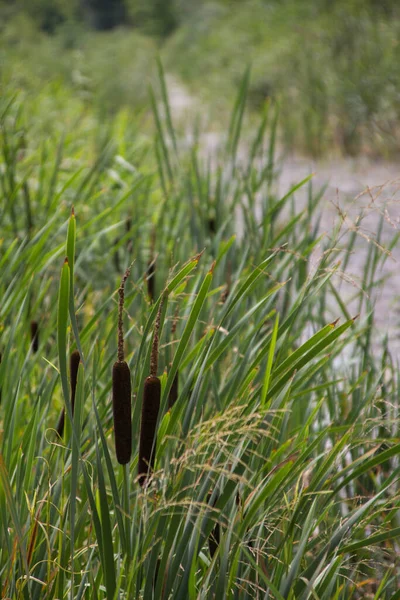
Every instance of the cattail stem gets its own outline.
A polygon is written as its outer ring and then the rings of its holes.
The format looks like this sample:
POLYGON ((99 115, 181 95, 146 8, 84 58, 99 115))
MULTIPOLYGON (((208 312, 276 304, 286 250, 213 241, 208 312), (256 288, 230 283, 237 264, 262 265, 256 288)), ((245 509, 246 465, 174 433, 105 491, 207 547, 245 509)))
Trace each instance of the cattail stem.
POLYGON ((131 521, 130 517, 129 490, 129 468, 128 464, 123 464, 124 489, 124 499, 125 521, 125 527, 126 547, 126 551, 128 563, 129 563, 131 555, 131 548, 130 531, 131 521))
POLYGON ((118 320, 118 361, 124 361, 124 350, 123 327, 123 320, 124 298, 125 284, 128 277, 130 273, 130 266, 126 271, 123 277, 118 291, 119 295, 118 320))
POLYGON ((161 316, 164 300, 164 293, 161 298, 155 321, 154 333, 152 347, 150 362, 150 375, 156 377, 158 369, 158 361, 159 339, 159 333, 161 321, 161 316))

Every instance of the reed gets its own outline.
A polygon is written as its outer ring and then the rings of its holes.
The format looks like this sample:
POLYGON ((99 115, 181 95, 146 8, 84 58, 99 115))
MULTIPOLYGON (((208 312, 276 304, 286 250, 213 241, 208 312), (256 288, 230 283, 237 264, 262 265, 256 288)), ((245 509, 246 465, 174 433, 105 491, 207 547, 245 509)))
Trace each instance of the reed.
POLYGON ((161 382, 157 376, 158 360, 159 332, 163 299, 161 299, 156 318, 151 355, 150 376, 145 379, 144 386, 142 408, 138 465, 138 478, 139 484, 143 487, 147 482, 154 468, 156 448, 156 430, 161 398, 161 382))
POLYGON ((118 360, 113 364, 112 375, 112 397, 113 413, 115 448, 118 462, 123 465, 129 463, 131 458, 132 446, 131 413, 131 376, 129 367, 124 358, 123 320, 124 298, 124 294, 125 284, 130 272, 130 268, 128 268, 123 277, 119 289, 118 324, 118 360))

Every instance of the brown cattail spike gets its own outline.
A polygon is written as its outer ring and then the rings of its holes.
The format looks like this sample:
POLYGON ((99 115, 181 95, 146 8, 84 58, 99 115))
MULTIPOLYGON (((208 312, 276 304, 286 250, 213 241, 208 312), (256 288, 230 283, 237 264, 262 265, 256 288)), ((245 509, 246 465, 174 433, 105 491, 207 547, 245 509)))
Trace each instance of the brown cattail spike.
POLYGON ((161 391, 161 384, 159 378, 155 376, 151 376, 146 378, 144 386, 141 421, 138 467, 139 483, 142 487, 146 482, 154 467, 154 461, 156 449, 156 427, 160 405, 161 391))
MULTIPOLYGON (((74 411, 76 391, 78 372, 79 367, 80 363, 80 354, 78 350, 76 350, 71 353, 70 358, 70 375, 71 397, 71 403, 72 415, 74 415, 74 411)), ((58 435, 62 438, 63 437, 65 420, 65 409, 63 409, 61 414, 59 420, 57 427, 57 431, 58 435)))
POLYGON ((131 458, 132 442, 131 419, 131 385, 130 370, 128 364, 124 361, 117 361, 113 364, 112 379, 112 392, 113 410, 114 428, 115 444, 117 459, 120 464, 128 464, 131 458))
POLYGON ((35 353, 38 351, 39 343, 39 329, 37 321, 31 321, 30 327, 31 331, 31 344, 33 352, 35 353))
POLYGON ((123 316, 125 283, 130 273, 130 268, 128 268, 123 277, 119 288, 118 323, 118 360, 114 363, 112 373, 112 397, 114 428, 115 444, 117 459, 120 464, 126 464, 130 461, 132 445, 131 418, 131 388, 130 369, 124 358, 123 316))

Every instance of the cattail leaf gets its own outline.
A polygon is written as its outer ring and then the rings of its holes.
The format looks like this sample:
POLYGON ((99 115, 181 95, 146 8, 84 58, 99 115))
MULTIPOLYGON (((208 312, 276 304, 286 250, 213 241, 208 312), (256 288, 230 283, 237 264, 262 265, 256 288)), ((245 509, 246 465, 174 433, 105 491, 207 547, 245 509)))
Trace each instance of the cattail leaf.
POLYGON ((341 527, 338 527, 329 540, 309 566, 302 574, 302 578, 299 578, 293 589, 297 595, 301 593, 306 581, 311 577, 317 566, 321 561, 328 557, 339 548, 340 552, 340 544, 344 538, 350 531, 353 526, 361 519, 370 506, 372 506, 383 494, 386 490, 386 486, 351 514, 341 527))
MULTIPOLYGON (((21 555, 26 577, 28 582, 30 576, 26 550, 25 537, 23 534, 13 497, 10 481, 4 461, 3 457, 0 453, 0 479, 2 486, 1 485, 5 498, 7 507, 10 512, 12 520, 16 533, 16 540, 18 544, 21 555)), ((30 594, 28 590, 28 595, 30 598, 30 594)))
POLYGON ((71 418, 72 414, 70 403, 67 369, 67 331, 69 304, 69 295, 70 277, 68 259, 66 258, 62 268, 60 282, 58 304, 57 329, 58 333, 58 349, 60 372, 62 386, 65 403, 71 418))
POLYGON ((287 372, 277 381, 273 384, 268 393, 266 399, 269 399, 283 387, 296 371, 297 372, 344 333, 347 329, 353 325, 355 319, 352 319, 345 323, 330 333, 317 343, 308 352, 295 362, 287 372))
POLYGON ((182 267, 178 273, 174 276, 172 280, 168 282, 167 288, 169 293, 174 292, 183 279, 187 277, 190 273, 197 265, 199 261, 199 257, 195 257, 182 267))
POLYGON ((233 295, 232 299, 228 300, 224 306, 226 307, 223 312, 223 314, 220 325, 222 325, 227 317, 232 312, 234 308, 238 303, 245 295, 250 293, 253 289, 258 280, 261 276, 265 275, 264 271, 268 265, 276 255, 278 252, 273 252, 270 256, 265 259, 253 270, 240 287, 238 291, 233 295))
POLYGON ((109 509, 102 464, 96 436, 95 442, 96 444, 96 457, 98 481, 99 486, 98 491, 98 495, 101 518, 101 532, 104 551, 104 558, 105 580, 106 594, 107 600, 114 600, 114 595, 116 591, 116 577, 114 560, 113 541, 112 530, 109 509))
MULTIPOLYGON (((75 522, 78 480, 80 451, 81 426, 84 398, 84 370, 83 365, 78 371, 76 390, 76 408, 73 415, 72 429, 73 431, 72 450, 71 461, 71 481, 70 504, 70 535, 71 561, 73 565, 75 552, 75 522)), ((73 584, 74 578, 72 573, 72 589, 74 588, 73 584)))
MULTIPOLYGON (((381 452, 367 460, 363 460, 361 464, 357 466, 358 460, 344 468, 345 473, 351 469, 351 473, 341 481, 334 490, 335 494, 341 489, 362 475, 362 474, 367 472, 391 458, 400 454, 400 444, 395 444, 395 445, 381 452)), ((335 481, 340 477, 334 476, 331 481, 335 481)))
POLYGON ((222 241, 220 245, 219 244, 219 249, 218 254, 216 260, 216 266, 220 263, 222 259, 227 253, 235 242, 237 237, 236 235, 232 235, 227 241, 222 241))
POLYGON ((154 375, 146 378, 144 385, 142 406, 138 466, 139 483, 142 487, 146 483, 154 467, 156 448, 156 433, 161 394, 161 384, 159 378, 154 375))
POLYGON ((229 332, 213 351, 207 363, 207 368, 210 368, 220 357, 226 349, 230 347, 233 341, 239 332, 244 326, 248 326, 249 321, 258 310, 262 308, 272 295, 278 292, 285 284, 279 284, 275 286, 256 304, 231 328, 229 332))
POLYGON ((85 364, 83 352, 81 344, 75 311, 74 284, 75 251, 76 239, 76 220, 74 210, 74 208, 72 208, 68 226, 66 249, 70 271, 69 309, 69 311, 71 322, 73 332, 83 365, 85 364))
POLYGON ((207 331, 205 335, 201 337, 199 341, 194 345, 192 350, 187 353, 186 357, 182 359, 182 361, 180 365, 180 369, 183 370, 191 363, 200 355, 205 344, 209 342, 210 338, 214 336, 216 331, 213 327, 207 331))
POLYGON ((390 529, 381 533, 369 536, 363 539, 344 546, 341 549, 341 553, 352 553, 364 548, 368 547, 369 548, 373 546, 382 542, 386 542, 392 539, 399 538, 400 536, 400 527, 396 527, 398 528, 390 529))
POLYGON ((166 435, 170 421, 171 417, 171 412, 167 411, 162 418, 158 429, 157 436, 157 459, 162 456, 165 449, 168 443, 168 438, 166 435))
POLYGON ((174 126, 173 126, 168 95, 163 66, 160 57, 157 57, 158 76, 160 84, 162 100, 165 113, 168 132, 172 141, 174 150, 176 155, 178 154, 177 144, 174 126))
POLYGON ((314 516, 316 507, 316 501, 314 500, 311 506, 304 524, 300 541, 296 550, 295 556, 289 568, 288 573, 284 580, 282 581, 279 592, 284 596, 282 597, 287 598, 292 587, 292 585, 299 571, 308 540, 314 525, 315 528, 314 516))
POLYGON ((174 357, 173 361, 163 393, 161 405, 162 407, 166 406, 167 399, 181 360, 186 348, 193 330, 197 322, 197 320, 206 298, 211 284, 213 274, 210 270, 205 277, 194 303, 184 330, 174 357))
POLYGON ((337 321, 329 324, 324 327, 305 342, 298 348, 292 352, 288 358, 279 363, 275 369, 273 369, 273 378, 275 378, 285 371, 302 356, 316 345, 320 341, 326 337, 336 327, 337 321))
POLYGON ((277 313, 269 347, 268 358, 267 363, 261 394, 261 401, 260 399, 261 406, 264 406, 268 392, 273 359, 274 358, 275 348, 277 340, 278 329, 279 323, 279 313, 277 313))
POLYGON ((126 542, 126 535, 130 535, 125 530, 121 510, 122 503, 119 494, 113 465, 108 448, 107 441, 103 431, 103 427, 94 398, 92 396, 92 407, 94 412, 101 441, 103 453, 106 461, 107 471, 110 482, 113 499, 121 542, 121 544, 125 552, 127 551, 126 542))

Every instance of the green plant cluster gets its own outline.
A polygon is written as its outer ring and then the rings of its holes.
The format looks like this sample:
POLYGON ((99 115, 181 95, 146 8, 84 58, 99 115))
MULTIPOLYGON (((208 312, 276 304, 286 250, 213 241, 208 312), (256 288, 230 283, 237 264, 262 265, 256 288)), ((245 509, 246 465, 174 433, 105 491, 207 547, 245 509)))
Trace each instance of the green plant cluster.
POLYGON ((398 539, 400 534, 398 373, 386 343, 377 343, 372 304, 377 273, 387 256, 371 243, 365 266, 362 291, 355 289, 353 300, 360 317, 349 313, 338 278, 340 249, 344 270, 357 233, 342 241, 340 223, 330 239, 319 234, 317 214, 323 190, 314 190, 309 177, 281 197, 277 193, 278 164, 275 155, 278 113, 270 104, 248 142, 246 156, 239 156, 249 79, 247 73, 240 87, 227 133, 216 156, 205 156, 198 138, 188 148, 173 124, 160 64, 160 92, 151 96, 155 126, 149 130, 124 110, 107 123, 65 88, 55 97, 45 88, 38 97, 17 97, 11 84, 0 103, 0 353, 0 589, 3 598, 61 599, 231 599, 346 600, 370 597, 379 600, 399 599, 398 539), (112 369, 118 352, 131 371, 132 454, 118 464, 113 443, 112 369), (138 448, 145 381, 155 369, 161 385, 153 468, 143 486, 138 482, 138 448), (78 349, 81 362, 69 381, 68 356, 78 349), (122 303, 117 294, 122 276, 130 266, 122 303), (56 431, 61 410, 66 409, 62 438, 56 431), (168 400, 178 373, 179 385, 173 404, 168 400), (152 357, 156 323, 158 363, 152 357), (153 286, 148 288, 149 265, 153 263, 153 286), (302 190, 308 191, 303 206, 296 202, 302 190))
POLYGON ((250 100, 254 108, 260 108, 268 97, 281 101, 283 117, 281 127, 287 144, 317 156, 334 148, 351 155, 368 152, 373 155, 387 156, 398 152, 399 140, 400 38, 400 15, 398 2, 388 3, 340 0, 334 2, 304 1, 267 2, 262 0, 249 0, 239 3, 202 3, 196 12, 177 31, 167 43, 166 52, 169 68, 175 70, 194 90, 219 103, 219 114, 225 112, 227 99, 231 98, 237 86, 244 68, 252 64, 252 82, 250 88, 250 100))

